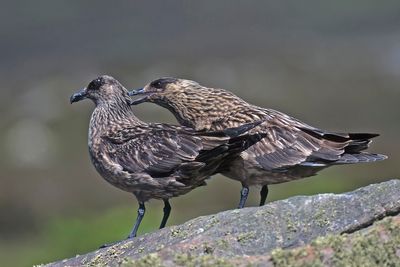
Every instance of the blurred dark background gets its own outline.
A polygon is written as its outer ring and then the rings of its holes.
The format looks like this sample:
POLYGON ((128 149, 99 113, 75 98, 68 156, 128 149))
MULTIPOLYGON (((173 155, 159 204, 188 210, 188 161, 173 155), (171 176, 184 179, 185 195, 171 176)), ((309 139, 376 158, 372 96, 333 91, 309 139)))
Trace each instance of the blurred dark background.
MULTIPOLYGON (((365 185, 398 177, 400 155, 398 142, 400 106, 400 1, 394 1, 196 1, 71 1, 34 1, 1 1, 0 18, 0 115, 0 259, 3 266, 28 266, 88 252, 107 242, 124 238, 128 233, 136 216, 137 203, 134 197, 109 185, 97 174, 89 160, 87 149, 88 120, 94 104, 84 102, 71 106, 68 99, 71 94, 101 74, 109 74, 121 81, 128 88, 137 88, 161 76, 173 76, 195 80, 204 85, 229 89, 254 104, 281 110, 315 126, 334 131, 367 131, 381 133, 370 150, 390 155, 390 160, 373 164, 336 167, 324 171, 315 177, 270 187, 269 201, 297 195, 346 191, 365 185)), ((173 208, 169 224, 183 223, 191 218, 236 207, 239 197, 240 184, 217 175, 208 185, 172 201, 173 208)), ((176 123, 175 119, 165 110, 150 103, 133 108, 142 120, 176 123)), ((147 212, 139 234, 156 230, 162 215, 162 203, 153 200, 147 206, 147 212)), ((257 205, 258 189, 253 188, 247 205, 257 205)))

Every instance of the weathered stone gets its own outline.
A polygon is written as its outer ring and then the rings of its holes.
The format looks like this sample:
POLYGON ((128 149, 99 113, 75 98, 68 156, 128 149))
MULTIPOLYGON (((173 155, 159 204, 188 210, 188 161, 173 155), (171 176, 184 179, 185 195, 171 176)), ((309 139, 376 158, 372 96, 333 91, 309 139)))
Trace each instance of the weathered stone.
POLYGON ((322 266, 331 259, 337 260, 342 257, 349 257, 353 254, 341 251, 341 246, 346 244, 355 253, 368 244, 370 250, 382 251, 381 247, 369 241, 362 242, 362 237, 381 238, 389 237, 398 247, 392 249, 391 256, 400 254, 399 238, 391 233, 396 230, 400 232, 398 219, 388 219, 390 227, 381 233, 374 228, 366 233, 362 232, 376 221, 400 213, 400 180, 392 180, 387 182, 371 185, 345 194, 324 194, 312 196, 299 196, 270 203, 265 206, 226 211, 213 215, 200 217, 180 225, 167 228, 129 240, 121 242, 111 247, 63 261, 50 264, 47 266, 106 265, 149 266, 201 265, 226 266, 237 265, 288 266, 303 256, 308 263, 308 251, 313 251, 314 259, 327 257, 326 262, 321 262, 314 266, 322 266))
POLYGON ((320 237, 313 241, 308 245, 290 250, 277 249, 272 251, 270 261, 276 266, 361 266, 365 267, 374 266, 400 266, 400 215, 392 217, 387 217, 367 228, 350 234, 336 235, 329 235, 324 237, 320 237))

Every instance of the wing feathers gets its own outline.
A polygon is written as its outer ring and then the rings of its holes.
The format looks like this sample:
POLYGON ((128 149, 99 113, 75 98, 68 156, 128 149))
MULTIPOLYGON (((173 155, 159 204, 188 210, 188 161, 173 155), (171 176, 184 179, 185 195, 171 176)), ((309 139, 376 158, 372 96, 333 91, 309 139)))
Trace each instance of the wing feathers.
POLYGON ((204 179, 204 176, 212 175, 225 158, 238 154, 262 138, 261 134, 237 136, 260 124, 260 122, 256 122, 232 129, 228 129, 223 131, 210 132, 202 134, 189 128, 162 124, 152 124, 133 127, 124 127, 121 124, 119 129, 113 129, 104 136, 113 152, 111 157, 122 166, 124 170, 131 172, 145 172, 154 177, 161 177, 174 176, 180 183, 180 179, 186 179, 191 176, 194 179, 204 179))
MULTIPOLYGON (((268 133, 265 138, 253 146, 249 148, 248 152, 254 155, 257 162, 263 167, 268 170, 284 168, 298 165, 316 167, 327 166, 333 164, 341 164, 382 160, 384 157, 360 152, 368 148, 372 138, 378 136, 377 134, 361 133, 338 133, 326 132, 309 126, 289 117, 277 112, 272 114, 268 113, 268 120, 255 130, 268 133)), ((254 132, 254 129, 249 132, 254 132)))

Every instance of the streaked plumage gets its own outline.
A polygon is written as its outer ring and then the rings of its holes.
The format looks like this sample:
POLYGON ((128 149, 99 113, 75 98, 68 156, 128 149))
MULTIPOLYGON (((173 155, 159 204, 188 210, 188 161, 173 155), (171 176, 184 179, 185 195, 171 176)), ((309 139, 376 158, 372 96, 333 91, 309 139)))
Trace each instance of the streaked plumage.
POLYGON ((242 151, 261 139, 262 135, 258 134, 248 135, 243 133, 256 126, 259 122, 247 124, 239 127, 222 131, 208 132, 197 132, 191 128, 157 123, 148 124, 139 120, 131 111, 129 93, 117 80, 108 76, 101 76, 93 81, 85 88, 71 97, 71 103, 87 98, 93 100, 96 106, 92 114, 89 126, 89 147, 90 157, 97 171, 111 184, 125 191, 133 193, 139 202, 138 219, 129 237, 134 237, 144 213, 144 202, 153 199, 160 199, 165 201, 164 215, 160 228, 164 227, 169 215, 170 207, 168 200, 173 197, 184 194, 199 186, 204 185, 206 179, 217 172, 220 166, 224 161, 234 159, 242 151))
POLYGON ((161 78, 150 83, 140 90, 132 91, 130 95, 145 95, 131 103, 136 104, 147 102, 152 102, 170 110, 181 124, 199 130, 220 130, 242 124, 260 120, 266 120, 263 124, 251 130, 251 133, 261 132, 266 134, 265 138, 242 153, 240 157, 229 163, 226 167, 225 175, 242 183, 242 197, 239 207, 243 206, 246 199, 249 185, 262 185, 260 205, 264 204, 268 190, 267 185, 285 182, 314 175, 320 170, 332 165, 376 161, 386 159, 384 155, 361 152, 368 148, 371 138, 376 137, 376 134, 352 134, 327 132, 311 126, 285 114, 275 110, 263 108, 250 104, 228 91, 223 89, 207 88, 193 81, 173 78, 161 78))

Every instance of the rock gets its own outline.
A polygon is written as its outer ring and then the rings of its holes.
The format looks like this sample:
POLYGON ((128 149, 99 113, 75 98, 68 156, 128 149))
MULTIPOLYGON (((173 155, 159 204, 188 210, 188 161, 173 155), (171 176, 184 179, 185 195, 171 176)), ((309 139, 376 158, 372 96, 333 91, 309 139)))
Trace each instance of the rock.
POLYGON ((111 247, 97 250, 91 253, 62 261, 49 264, 46 266, 109 265, 145 266, 208 265, 246 265, 250 264, 266 266, 293 266, 299 262, 307 263, 316 262, 321 266, 325 263, 328 267, 342 259, 350 260, 352 253, 357 253, 359 261, 368 254, 368 264, 375 258, 390 257, 394 260, 400 260, 400 246, 399 242, 400 222, 399 216, 394 216, 400 213, 400 180, 392 180, 378 184, 374 184, 345 194, 323 194, 312 196, 299 196, 270 203, 265 206, 226 211, 214 215, 199 217, 180 225, 167 228, 129 240, 121 242, 111 247), (375 257, 374 252, 378 253, 375 257))
POLYGON ((271 252, 271 256, 267 261, 275 266, 361 266, 365 267, 370 266, 400 266, 400 215, 389 217, 375 223, 371 226, 351 234, 335 235, 329 235, 324 237, 320 237, 313 241, 308 245, 290 250, 277 249, 271 252))

